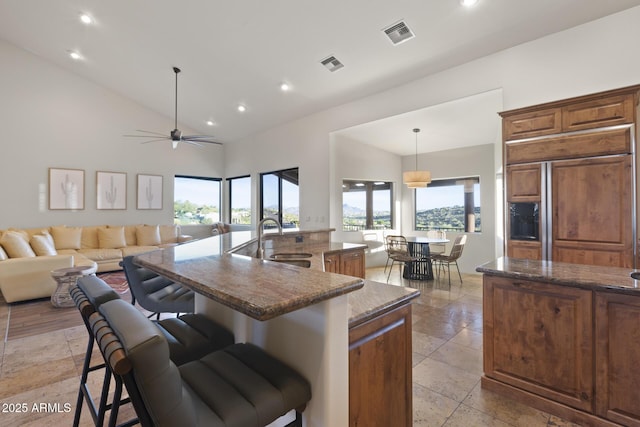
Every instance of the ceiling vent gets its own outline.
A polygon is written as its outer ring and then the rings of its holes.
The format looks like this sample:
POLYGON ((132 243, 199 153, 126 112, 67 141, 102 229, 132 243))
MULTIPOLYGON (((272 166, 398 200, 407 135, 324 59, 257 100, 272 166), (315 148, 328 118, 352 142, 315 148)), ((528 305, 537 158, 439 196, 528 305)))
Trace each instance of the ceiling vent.
POLYGON ((394 45, 396 45, 415 37, 414 33, 411 30, 403 20, 384 29, 383 30, 384 32, 389 38, 394 45))
POLYGON ((334 72, 344 67, 344 63, 343 65, 335 56, 330 56, 320 61, 322 65, 326 67, 329 71, 334 72))

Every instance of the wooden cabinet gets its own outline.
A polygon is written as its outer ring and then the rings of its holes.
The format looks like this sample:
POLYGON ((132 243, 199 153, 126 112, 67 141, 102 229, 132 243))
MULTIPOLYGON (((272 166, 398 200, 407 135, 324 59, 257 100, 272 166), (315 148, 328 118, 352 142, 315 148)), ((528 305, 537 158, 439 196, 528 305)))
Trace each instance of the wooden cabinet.
POLYGON ((551 163, 552 191, 552 214, 551 218, 552 230, 552 260, 557 261, 582 264, 615 266, 634 268, 633 252, 634 241, 632 232, 633 216, 633 189, 632 156, 613 156, 551 163))
POLYGON ((633 86, 605 92, 588 95, 500 113, 503 118, 503 140, 508 141, 539 137, 574 131, 600 128, 623 124, 633 124, 636 120, 637 93, 640 86, 633 86))
POLYGON ((626 426, 640 426, 640 370, 637 365, 640 360, 640 297, 606 292, 595 292, 595 347, 596 413, 600 416, 626 426))
POLYGON ((483 304, 484 326, 483 334, 484 344, 484 372, 486 376, 500 382, 578 409, 591 411, 593 407, 593 342, 592 297, 591 291, 536 282, 489 276, 485 275, 483 304))
POLYGON ((507 202, 540 202, 542 195, 541 185, 542 181, 542 165, 538 163, 537 164, 519 165, 507 167, 507 202))
POLYGON ((365 278, 365 264, 364 249, 358 249, 356 250, 349 250, 324 254, 324 272, 330 272, 365 278))
POLYGON ((364 427, 411 426, 413 421, 412 404, 412 353, 411 330, 411 306, 408 304, 351 329, 349 333, 349 423, 350 427, 364 427))

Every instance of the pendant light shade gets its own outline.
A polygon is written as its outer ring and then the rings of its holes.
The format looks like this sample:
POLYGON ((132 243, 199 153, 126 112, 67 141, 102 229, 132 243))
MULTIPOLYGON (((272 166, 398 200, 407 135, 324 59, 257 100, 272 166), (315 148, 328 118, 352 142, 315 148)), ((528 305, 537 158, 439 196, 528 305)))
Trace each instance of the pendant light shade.
POLYGON ((418 170, 417 163, 418 152, 417 147, 417 137, 420 130, 419 128, 414 128, 413 131, 415 133, 416 147, 416 156, 415 160, 416 164, 416 167, 414 171, 407 171, 403 173, 403 181, 407 186, 409 188, 423 188, 427 186, 431 181, 431 175, 430 171, 422 171, 418 170))

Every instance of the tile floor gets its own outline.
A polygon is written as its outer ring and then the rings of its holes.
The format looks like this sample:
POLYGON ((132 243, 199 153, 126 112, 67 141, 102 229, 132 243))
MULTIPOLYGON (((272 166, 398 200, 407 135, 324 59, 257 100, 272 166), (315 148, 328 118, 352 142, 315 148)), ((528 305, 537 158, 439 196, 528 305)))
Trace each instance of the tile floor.
MULTIPOLYGON (((390 282, 419 288, 422 292, 413 307, 413 332, 414 426, 573 426, 558 418, 480 389, 480 379, 482 368, 482 308, 481 275, 463 275, 464 285, 453 279, 451 289, 444 281, 402 283, 398 270, 394 269, 390 282)), ((86 331, 83 325, 40 335, 0 342, 0 426, 70 426, 73 419, 79 378, 86 345, 86 331)), ((0 330, 6 331, 10 307, 0 299, 0 330)), ((367 277, 374 280, 387 281, 381 268, 367 269, 367 277)), ((100 375, 92 375, 89 380, 96 396, 101 382, 100 375)), ((85 407, 81 423, 84 427, 92 424, 85 407)))

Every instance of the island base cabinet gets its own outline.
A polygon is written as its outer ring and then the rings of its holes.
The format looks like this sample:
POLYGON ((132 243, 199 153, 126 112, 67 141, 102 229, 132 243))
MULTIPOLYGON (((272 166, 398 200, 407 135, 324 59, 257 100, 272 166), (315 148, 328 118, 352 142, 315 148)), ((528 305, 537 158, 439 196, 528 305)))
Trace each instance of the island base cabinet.
POLYGON ((595 330, 596 338, 596 411, 597 415, 626 426, 640 426, 640 369, 638 365, 640 361, 640 297, 604 292, 595 292, 596 317, 595 330))
POLYGON ((324 254, 324 271, 327 272, 337 273, 351 276, 365 278, 365 261, 364 250, 350 250, 329 254, 324 254))
POLYGON ((350 329, 349 334, 349 426, 354 427, 365 427, 412 426, 413 421, 412 406, 412 355, 411 332, 411 306, 408 304, 350 329))
POLYGON ((583 289, 557 286, 549 284, 484 275, 484 362, 484 372, 487 377, 571 407, 590 412, 593 408, 593 361, 592 292, 583 289))

